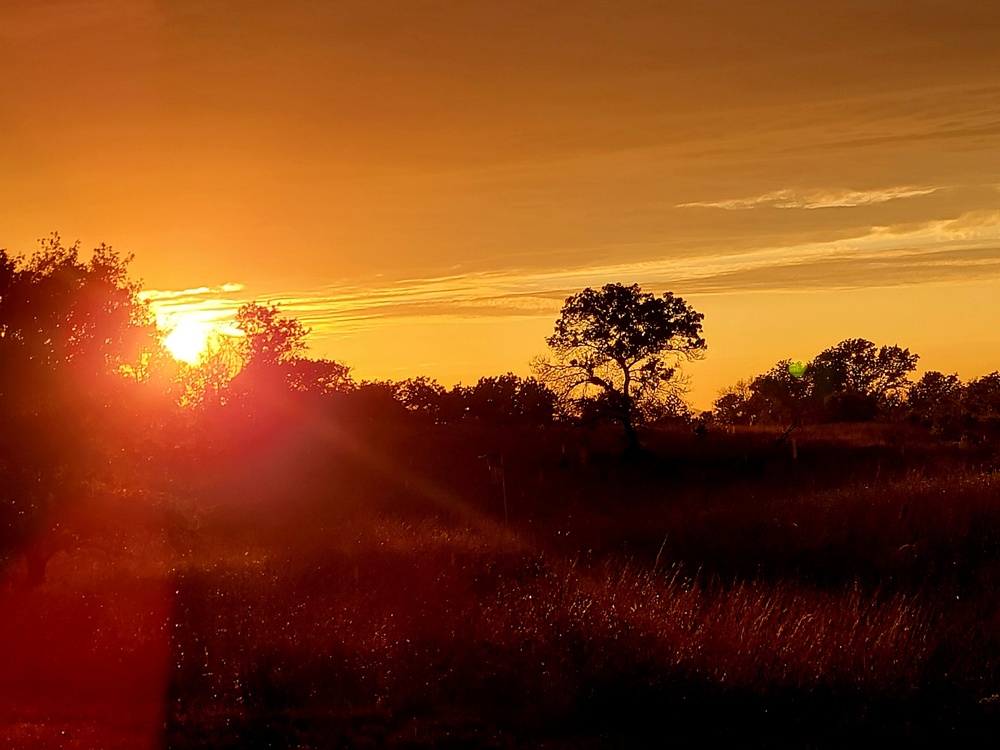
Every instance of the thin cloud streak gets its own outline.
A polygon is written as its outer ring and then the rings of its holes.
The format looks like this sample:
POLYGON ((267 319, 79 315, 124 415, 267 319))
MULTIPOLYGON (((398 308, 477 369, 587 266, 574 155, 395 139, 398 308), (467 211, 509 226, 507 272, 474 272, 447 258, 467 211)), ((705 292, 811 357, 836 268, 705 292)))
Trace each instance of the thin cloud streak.
POLYGON ((715 208, 732 211, 762 208, 816 210, 814 209, 856 207, 884 203, 889 201, 933 194, 946 188, 932 186, 927 187, 894 187, 877 190, 811 190, 807 191, 786 189, 767 193, 756 197, 708 202, 690 202, 677 205, 676 208, 715 208))
POLYGON ((285 315, 292 315, 321 335, 357 333, 408 319, 468 319, 502 317, 554 317, 566 297, 585 287, 611 282, 639 283, 649 290, 670 290, 682 295, 862 288, 876 285, 886 287, 1000 277, 1000 211, 978 211, 954 219, 893 227, 872 227, 867 234, 854 238, 695 258, 661 259, 571 269, 490 271, 401 280, 382 284, 348 284, 322 287, 306 293, 292 291, 250 296, 239 283, 219 287, 145 293, 157 315, 167 319, 186 315, 221 326, 231 321, 240 305, 253 299, 277 305, 285 315))
POLYGON ((146 290, 140 293, 139 297, 152 301, 196 299, 207 295, 238 292, 244 290, 244 285, 237 283, 228 283, 215 287, 208 287, 204 286, 182 290, 146 290))

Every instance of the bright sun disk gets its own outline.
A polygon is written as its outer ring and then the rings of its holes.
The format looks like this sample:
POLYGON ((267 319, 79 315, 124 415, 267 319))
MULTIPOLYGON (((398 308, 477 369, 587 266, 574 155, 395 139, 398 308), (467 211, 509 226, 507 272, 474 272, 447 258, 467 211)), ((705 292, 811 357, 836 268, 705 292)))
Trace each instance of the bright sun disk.
POLYGON ((202 321, 191 319, 182 319, 177 322, 164 340, 164 345, 175 359, 192 364, 196 363, 200 355, 207 347, 209 338, 213 331, 213 325, 202 321))

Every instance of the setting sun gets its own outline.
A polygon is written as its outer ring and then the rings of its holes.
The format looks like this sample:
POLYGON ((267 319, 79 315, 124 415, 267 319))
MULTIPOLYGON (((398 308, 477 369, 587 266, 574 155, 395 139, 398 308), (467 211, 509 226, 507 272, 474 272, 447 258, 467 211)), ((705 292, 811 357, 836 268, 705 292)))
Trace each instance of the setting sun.
POLYGON ((192 364, 196 363, 200 355, 207 347, 209 338, 214 329, 212 325, 203 321, 192 319, 182 319, 176 323, 164 340, 164 344, 174 358, 192 364))

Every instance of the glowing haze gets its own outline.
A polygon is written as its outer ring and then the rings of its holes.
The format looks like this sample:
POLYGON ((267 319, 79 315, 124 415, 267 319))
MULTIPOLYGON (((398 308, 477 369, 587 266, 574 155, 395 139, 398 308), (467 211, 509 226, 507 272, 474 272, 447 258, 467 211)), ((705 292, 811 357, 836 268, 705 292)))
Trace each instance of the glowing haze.
POLYGON ((708 357, 690 366, 695 404, 706 408, 720 387, 763 370, 781 358, 806 358, 848 336, 909 347, 922 355, 921 366, 973 376, 1000 368, 1000 8, 993 0, 778 1, 745 4, 717 1, 330 2, 326 0, 5 0, 0 6, 0 247, 28 254, 50 230, 90 247, 103 241, 137 256, 133 266, 164 319, 209 325, 224 321, 245 301, 275 302, 313 328, 312 352, 349 363, 360 377, 434 376, 448 384, 512 370, 526 375, 566 295, 616 280, 679 294, 704 314, 708 357))

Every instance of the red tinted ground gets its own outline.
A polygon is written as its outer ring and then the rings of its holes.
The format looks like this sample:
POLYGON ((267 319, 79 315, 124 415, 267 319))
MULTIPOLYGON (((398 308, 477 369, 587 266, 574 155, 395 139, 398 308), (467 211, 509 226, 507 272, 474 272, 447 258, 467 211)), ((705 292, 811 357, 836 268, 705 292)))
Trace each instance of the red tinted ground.
POLYGON ((60 514, 31 543, 58 549, 48 561, 43 582, 31 582, 23 555, 10 560, 0 579, 0 746, 23 748, 150 748, 162 745, 165 687, 168 673, 170 605, 169 570, 162 539, 134 512, 122 515, 125 500, 95 504, 94 500, 60 514))

